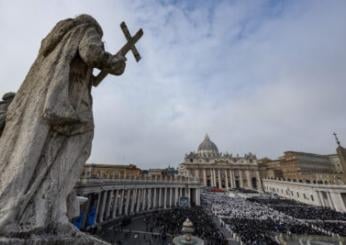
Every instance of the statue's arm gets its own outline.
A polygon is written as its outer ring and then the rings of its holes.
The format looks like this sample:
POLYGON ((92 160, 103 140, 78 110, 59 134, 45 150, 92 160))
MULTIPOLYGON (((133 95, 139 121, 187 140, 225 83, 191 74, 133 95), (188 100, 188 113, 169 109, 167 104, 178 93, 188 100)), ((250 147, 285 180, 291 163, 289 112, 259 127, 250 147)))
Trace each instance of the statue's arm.
POLYGON ((125 66, 125 59, 118 56, 114 56, 109 53, 105 51, 103 41, 102 43, 101 37, 98 33, 94 28, 90 28, 86 33, 82 39, 79 46, 79 52, 80 56, 85 63, 92 67, 94 67, 111 74, 116 75, 120 75, 124 72, 125 66))

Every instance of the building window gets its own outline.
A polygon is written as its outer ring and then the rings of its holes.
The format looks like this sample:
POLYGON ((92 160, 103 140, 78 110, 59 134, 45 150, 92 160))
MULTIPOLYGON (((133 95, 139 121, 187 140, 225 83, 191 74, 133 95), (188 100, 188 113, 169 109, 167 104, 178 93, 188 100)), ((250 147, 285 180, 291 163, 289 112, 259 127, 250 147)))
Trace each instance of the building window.
POLYGON ((314 201, 314 198, 312 194, 311 196, 311 200, 314 201))

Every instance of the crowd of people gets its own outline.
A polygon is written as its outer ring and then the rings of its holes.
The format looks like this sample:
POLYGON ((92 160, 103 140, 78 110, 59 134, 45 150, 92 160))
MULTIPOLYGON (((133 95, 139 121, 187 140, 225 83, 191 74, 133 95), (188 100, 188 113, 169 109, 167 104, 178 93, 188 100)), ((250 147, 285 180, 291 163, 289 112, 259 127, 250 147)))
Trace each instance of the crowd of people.
POLYGON ((181 234, 182 226, 187 217, 194 225, 195 230, 194 235, 195 235, 202 239, 208 244, 212 245, 217 244, 227 244, 225 239, 223 235, 212 221, 212 217, 205 212, 202 207, 195 207, 191 208, 176 208, 169 210, 154 213, 146 218, 145 222, 146 224, 146 229, 150 231, 154 230, 155 228, 159 228, 161 233, 168 233, 174 236, 181 234))
POLYGON ((242 241, 246 241, 247 244, 280 244, 274 239, 276 233, 297 234, 322 235, 324 234, 304 224, 300 223, 289 223, 287 222, 283 223, 279 223, 270 218, 265 220, 243 219, 239 219, 235 218, 233 219, 223 219, 226 224, 228 224, 232 231, 238 234, 242 241))
POLYGON ((324 229, 325 230, 342 236, 346 236, 346 213, 342 213, 328 208, 318 207, 310 205, 300 203, 296 201, 278 198, 260 198, 256 197, 247 199, 249 201, 258 204, 264 205, 272 209, 288 215, 297 219, 306 220, 308 223, 313 224, 324 229))
POLYGON ((246 200, 267 206, 278 211, 299 219, 316 220, 316 219, 323 220, 341 220, 346 221, 346 213, 342 213, 328 208, 318 207, 310 205, 299 203, 295 201, 291 200, 276 198, 261 198, 254 197, 246 200))
POLYGON ((203 208, 198 206, 191 208, 176 208, 167 210, 155 211, 141 217, 125 217, 112 224, 106 229, 102 229, 98 235, 112 244, 132 244, 163 245, 172 244, 173 238, 182 234, 183 223, 188 217, 194 226, 194 230, 193 235, 203 239, 206 245, 220 245, 227 244, 227 241, 222 233, 213 221, 213 217, 207 214, 203 208), (143 243, 138 243, 140 241, 143 243))
MULTIPOLYGON (((246 198, 232 197, 223 194, 207 193, 202 193, 202 205, 211 212, 222 219, 225 224, 227 224, 231 231, 236 234, 245 244, 278 244, 275 238, 275 235, 280 234, 295 234, 300 235, 304 234, 309 235, 324 235, 324 233, 312 227, 310 223, 302 220, 300 220, 285 213, 266 205, 262 201, 256 202, 253 198, 250 202, 246 198)), ((280 203, 276 199, 273 203, 280 203)), ((293 205, 293 202, 288 201, 289 204, 293 205)))
POLYGON ((326 230, 332 232, 341 236, 346 236, 346 222, 321 221, 314 223, 319 227, 321 227, 326 230))

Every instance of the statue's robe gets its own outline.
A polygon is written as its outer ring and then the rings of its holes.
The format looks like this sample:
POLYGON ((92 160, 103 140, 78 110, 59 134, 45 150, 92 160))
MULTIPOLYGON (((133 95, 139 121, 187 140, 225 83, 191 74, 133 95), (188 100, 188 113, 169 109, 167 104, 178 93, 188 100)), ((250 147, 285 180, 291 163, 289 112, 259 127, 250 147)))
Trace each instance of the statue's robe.
POLYGON ((92 100, 91 93, 93 68, 106 69, 110 64, 111 55, 104 51, 102 40, 102 29, 92 17, 84 15, 75 19, 69 19, 59 22, 42 42, 38 56, 8 109, 5 128, 0 139, 0 234, 7 234, 11 232, 18 232, 67 223, 68 219, 66 215, 66 198, 74 186, 79 177, 83 165, 90 155, 94 126, 92 110, 92 100))

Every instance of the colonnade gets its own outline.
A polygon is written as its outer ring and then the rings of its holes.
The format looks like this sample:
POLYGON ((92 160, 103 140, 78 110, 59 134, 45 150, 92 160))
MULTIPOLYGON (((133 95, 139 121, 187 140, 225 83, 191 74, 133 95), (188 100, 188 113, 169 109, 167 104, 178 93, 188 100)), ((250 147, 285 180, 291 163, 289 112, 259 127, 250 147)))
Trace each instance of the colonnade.
POLYGON ((190 205, 200 205, 200 185, 195 181, 169 181, 169 182, 153 180, 151 182, 147 180, 144 182, 140 180, 132 180, 126 185, 118 181, 108 182, 96 188, 94 183, 90 180, 89 183, 80 183, 76 188, 78 194, 88 198, 86 202, 81 209, 81 224, 80 228, 83 229, 90 225, 90 214, 93 218, 92 224, 103 223, 121 217, 142 213, 155 210, 166 209, 172 208, 177 206, 181 197, 186 197, 190 205))

